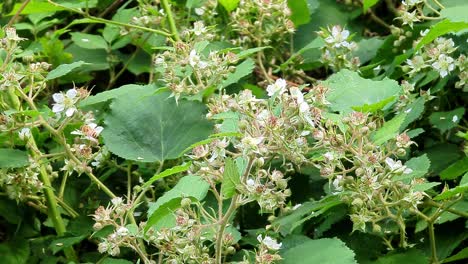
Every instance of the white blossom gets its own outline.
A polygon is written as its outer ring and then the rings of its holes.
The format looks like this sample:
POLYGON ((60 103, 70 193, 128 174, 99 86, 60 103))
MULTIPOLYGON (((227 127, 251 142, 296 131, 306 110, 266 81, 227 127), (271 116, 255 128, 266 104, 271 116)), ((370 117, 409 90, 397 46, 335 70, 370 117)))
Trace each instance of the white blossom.
POLYGON ((117 235, 121 237, 127 236, 129 234, 129 230, 125 227, 122 226, 118 228, 116 232, 117 235))
POLYGON ((61 93, 56 93, 52 96, 55 103, 53 105, 52 111, 58 115, 65 111, 65 115, 68 117, 71 117, 77 109, 75 105, 79 98, 78 97, 78 93, 76 89, 69 89, 65 94, 61 93))
POLYGON ((206 32, 206 29, 204 23, 202 21, 198 21, 194 23, 194 26, 193 31, 196 36, 199 36, 206 32))
POLYGON ((273 250, 278 250, 281 248, 282 244, 283 243, 279 243, 274 239, 268 236, 265 236, 265 238, 262 238, 262 235, 258 235, 257 238, 257 240, 268 248, 268 249, 273 250))
POLYGON ((338 48, 343 47, 350 48, 351 46, 350 42, 347 41, 349 36, 350 36, 350 32, 349 31, 342 28, 338 25, 334 25, 331 30, 330 29, 331 35, 326 38, 325 39, 326 43, 333 44, 333 47, 338 48))
POLYGON ((417 17, 416 10, 412 12, 403 12, 399 19, 401 19, 403 23, 403 25, 409 25, 412 29, 413 27, 413 23, 416 22, 420 21, 417 17))
POLYGON ((116 207, 118 207, 122 205, 123 203, 123 199, 120 197, 115 197, 111 199, 111 203, 116 207))
POLYGON ((22 128, 18 133, 19 138, 24 141, 30 138, 31 136, 31 132, 29 128, 22 128))
POLYGON ((385 162, 388 166, 392 172, 398 173, 409 174, 413 172, 413 170, 402 165, 402 163, 400 160, 396 161, 388 157, 385 160, 385 162))
POLYGON ((332 152, 328 152, 323 155, 325 159, 325 161, 329 162, 334 160, 334 154, 332 152))
POLYGON ((195 14, 200 15, 198 16, 202 16, 205 12, 205 9, 202 7, 200 8, 195 8, 194 10, 195 14))
POLYGON ((453 58, 444 54, 440 54, 437 60, 432 65, 433 68, 438 71, 440 75, 442 78, 448 75, 449 72, 453 71, 455 67, 454 60, 453 58))
POLYGON ((338 175, 333 181, 333 183, 332 183, 334 188, 337 192, 341 192, 343 189, 342 185, 341 187, 341 182, 343 181, 343 177, 342 175, 338 175))
POLYGON ((458 120, 458 116, 456 115, 455 114, 452 118, 452 122, 456 123, 458 120))
POLYGON ((195 50, 192 50, 189 55, 189 63, 193 68, 197 68, 203 69, 207 67, 208 65, 208 63, 201 60, 200 57, 195 50))
POLYGON ((274 84, 268 85, 266 90, 268 94, 270 97, 276 94, 280 95, 284 93, 286 90, 287 83, 286 82, 284 79, 278 78, 274 84))

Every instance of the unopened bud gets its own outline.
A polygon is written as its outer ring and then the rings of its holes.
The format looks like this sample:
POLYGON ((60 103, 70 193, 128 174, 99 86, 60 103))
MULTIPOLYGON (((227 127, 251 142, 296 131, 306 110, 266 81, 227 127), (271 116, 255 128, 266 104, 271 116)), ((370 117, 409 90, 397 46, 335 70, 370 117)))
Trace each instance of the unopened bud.
POLYGON ((192 200, 189 198, 183 198, 181 201, 181 206, 184 207, 188 207, 192 204, 192 200))
POLYGON ((405 156, 406 154, 406 150, 403 148, 399 148, 398 150, 397 148, 396 154, 399 156, 405 156))

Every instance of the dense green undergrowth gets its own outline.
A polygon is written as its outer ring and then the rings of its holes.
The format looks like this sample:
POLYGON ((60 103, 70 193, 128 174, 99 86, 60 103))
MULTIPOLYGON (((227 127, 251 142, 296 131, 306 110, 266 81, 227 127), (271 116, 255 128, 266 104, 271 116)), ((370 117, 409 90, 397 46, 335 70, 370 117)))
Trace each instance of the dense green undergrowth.
POLYGON ((283 263, 287 264, 314 263, 346 264, 357 263, 465 263, 468 258, 468 201, 465 196, 468 189, 468 124, 465 111, 468 89, 467 52, 468 4, 463 0, 151 0, 5 0, 1 4, 0 31, 0 250, 1 263, 283 263))

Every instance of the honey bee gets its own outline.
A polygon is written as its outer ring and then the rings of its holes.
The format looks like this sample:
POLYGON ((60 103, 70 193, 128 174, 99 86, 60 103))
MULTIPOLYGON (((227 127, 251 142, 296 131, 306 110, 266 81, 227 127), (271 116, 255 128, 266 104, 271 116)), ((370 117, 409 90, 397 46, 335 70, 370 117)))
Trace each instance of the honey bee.
POLYGON ((81 127, 81 132, 85 135, 91 138, 97 138, 99 134, 94 128, 86 124, 81 127))

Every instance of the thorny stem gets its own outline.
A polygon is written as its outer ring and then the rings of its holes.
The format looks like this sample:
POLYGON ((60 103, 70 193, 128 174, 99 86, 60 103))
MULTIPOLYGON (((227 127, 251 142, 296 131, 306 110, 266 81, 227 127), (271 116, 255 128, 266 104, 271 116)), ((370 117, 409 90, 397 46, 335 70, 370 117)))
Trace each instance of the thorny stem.
POLYGON ((180 41, 181 40, 177 30, 176 24, 174 20, 172 12, 168 2, 168 0, 161 0, 161 4, 163 5, 163 8, 167 16, 167 18, 170 28, 170 30, 173 36, 176 41, 180 41))

